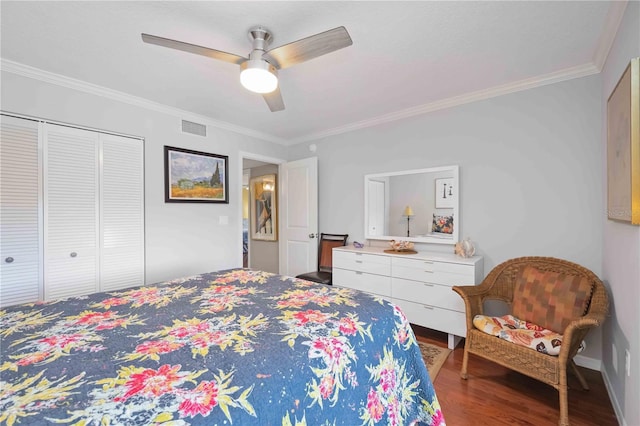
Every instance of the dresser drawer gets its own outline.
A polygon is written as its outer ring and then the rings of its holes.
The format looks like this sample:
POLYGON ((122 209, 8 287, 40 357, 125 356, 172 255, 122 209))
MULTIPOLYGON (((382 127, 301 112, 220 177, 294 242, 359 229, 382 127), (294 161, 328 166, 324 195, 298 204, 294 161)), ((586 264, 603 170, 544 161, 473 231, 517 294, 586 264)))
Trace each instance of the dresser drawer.
POLYGON ((332 259, 333 269, 337 268, 380 275, 391 275, 391 260, 389 256, 372 255, 372 254, 349 252, 334 250, 332 259))
POLYGON ((475 283, 475 271, 473 266, 455 264, 440 262, 431 262, 414 259, 394 259, 392 261, 392 276, 417 281, 453 286, 454 285, 466 285, 475 283))
POLYGON ((410 323, 459 336, 466 336, 466 319, 464 313, 440 308, 424 304, 417 303, 399 299, 393 298, 393 302, 402 309, 410 323))
POLYGON ((444 262, 422 259, 408 258, 394 257, 392 260, 392 266, 395 267, 411 268, 431 272, 441 272, 464 275, 468 274, 473 276, 474 272, 474 265, 444 262))
POLYGON ((465 306, 462 298, 452 290, 450 286, 427 283, 403 279, 394 277, 392 280, 392 297, 395 299, 401 299, 457 311, 461 312, 465 312, 465 306))
POLYGON ((337 268, 334 264, 333 271, 333 285, 351 288, 382 296, 387 298, 391 298, 391 277, 366 273, 358 271, 348 270, 337 268))

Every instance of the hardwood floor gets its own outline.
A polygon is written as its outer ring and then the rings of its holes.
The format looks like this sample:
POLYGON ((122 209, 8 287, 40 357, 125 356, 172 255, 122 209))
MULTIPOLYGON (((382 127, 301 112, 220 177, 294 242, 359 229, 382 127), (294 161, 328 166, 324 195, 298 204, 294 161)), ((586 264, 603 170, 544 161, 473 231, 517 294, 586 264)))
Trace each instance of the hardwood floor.
MULTIPOLYGON (((485 425, 527 425, 534 426, 557 425, 559 416, 558 393, 553 387, 470 354, 468 369, 469 380, 460 379, 460 374, 464 349, 463 340, 449 356, 433 383, 448 426, 485 425)), ((575 377, 569 374, 569 413, 571 425, 601 426, 618 425, 611 403, 600 372, 579 367, 588 383, 590 390, 584 391, 575 377)), ((418 340, 446 347, 446 334, 415 326, 414 331, 418 340)))

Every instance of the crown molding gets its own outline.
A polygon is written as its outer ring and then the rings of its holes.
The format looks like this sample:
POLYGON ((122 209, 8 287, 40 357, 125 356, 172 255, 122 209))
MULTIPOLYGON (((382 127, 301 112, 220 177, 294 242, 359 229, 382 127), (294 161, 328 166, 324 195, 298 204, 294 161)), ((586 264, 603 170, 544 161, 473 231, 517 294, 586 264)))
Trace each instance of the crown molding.
POLYGON ((612 1, 607 15, 599 41, 595 52, 593 62, 600 72, 601 71, 605 63, 616 36, 624 15, 626 8, 628 4, 628 0, 612 1))
POLYGON ((184 110, 168 106, 146 99, 76 79, 50 72, 6 59, 0 57, 0 70, 29 78, 83 92, 169 115, 182 119, 197 122, 258 139, 283 145, 287 144, 287 140, 267 134, 201 115, 184 110))
POLYGON ((441 100, 413 107, 319 132, 289 139, 284 139, 236 125, 161 104, 145 99, 83 81, 53 73, 12 61, 0 57, 0 70, 60 86, 100 96, 125 103, 208 125, 277 144, 288 146, 317 140, 332 136, 379 125, 465 104, 500 96, 572 79, 599 73, 601 69, 596 64, 587 64, 562 70, 544 75, 441 100))
POLYGON ((327 137, 375 126, 424 114, 431 112, 517 92, 599 73, 600 69, 595 64, 586 64, 551 73, 490 88, 425 104, 380 116, 370 119, 364 120, 316 133, 289 140, 289 144, 295 144, 313 141, 327 137))

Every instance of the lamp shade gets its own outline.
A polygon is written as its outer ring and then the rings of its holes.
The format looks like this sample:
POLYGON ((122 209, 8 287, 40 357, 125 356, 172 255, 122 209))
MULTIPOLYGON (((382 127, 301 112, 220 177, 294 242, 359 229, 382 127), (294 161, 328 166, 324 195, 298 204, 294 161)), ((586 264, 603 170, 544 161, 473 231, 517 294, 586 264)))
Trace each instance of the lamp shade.
POLYGON ((412 216, 414 215, 413 211, 411 207, 412 206, 406 206, 404 212, 404 216, 408 216, 406 217, 412 216))
POLYGON ((269 93, 274 91, 278 86, 277 70, 267 62, 261 59, 249 60, 241 64, 240 82, 248 90, 258 93, 269 93))

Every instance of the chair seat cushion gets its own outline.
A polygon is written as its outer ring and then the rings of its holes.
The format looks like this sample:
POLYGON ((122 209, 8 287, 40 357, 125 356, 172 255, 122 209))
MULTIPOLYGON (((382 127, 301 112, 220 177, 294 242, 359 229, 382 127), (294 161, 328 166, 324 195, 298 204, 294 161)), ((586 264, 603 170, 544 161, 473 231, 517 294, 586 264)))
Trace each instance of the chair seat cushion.
POLYGON ((473 320, 473 323, 476 328, 488 334, 496 336, 512 343, 527 347, 542 353, 550 355, 557 356, 560 352, 563 336, 551 330, 543 328, 535 324, 521 320, 511 315, 507 315, 500 317, 494 317, 482 315, 476 315, 473 320))
POLYGON ((296 278, 297 278, 318 283, 327 284, 332 284, 332 273, 325 271, 316 271, 297 275, 296 278))

